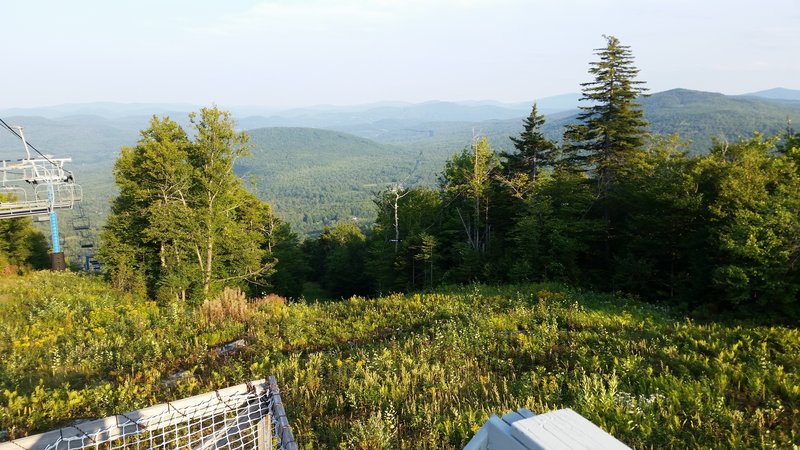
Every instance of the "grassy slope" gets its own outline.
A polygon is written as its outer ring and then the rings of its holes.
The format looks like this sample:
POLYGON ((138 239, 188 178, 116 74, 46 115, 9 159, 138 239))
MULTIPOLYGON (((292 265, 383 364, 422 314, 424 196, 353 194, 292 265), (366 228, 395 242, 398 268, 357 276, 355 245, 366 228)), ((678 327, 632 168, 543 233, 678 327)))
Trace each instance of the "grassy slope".
POLYGON ((0 285, 0 321, 0 429, 9 429, 12 435, 47 429, 74 417, 96 417, 274 374, 283 385, 286 405, 297 437, 305 448, 350 448, 460 448, 489 415, 523 407, 540 412, 569 406, 635 448, 789 447, 800 439, 800 333, 793 329, 732 324, 698 324, 639 302, 547 285, 449 288, 432 294, 396 295, 374 300, 355 299, 329 304, 264 302, 251 305, 248 319, 209 326, 175 305, 164 307, 116 293, 97 280, 73 274, 39 274, 0 285), (205 352, 206 348, 242 334, 250 345, 235 356, 223 359, 205 352), (194 373, 171 389, 158 381, 181 369, 194 373))

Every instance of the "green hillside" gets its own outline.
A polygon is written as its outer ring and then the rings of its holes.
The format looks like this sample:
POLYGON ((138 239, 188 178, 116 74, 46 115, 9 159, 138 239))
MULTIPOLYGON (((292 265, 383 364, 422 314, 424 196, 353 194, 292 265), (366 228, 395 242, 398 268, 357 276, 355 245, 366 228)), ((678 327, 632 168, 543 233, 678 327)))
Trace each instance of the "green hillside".
POLYGON ((629 299, 574 290, 555 284, 521 285, 498 288, 473 285, 424 294, 395 295, 371 300, 357 298, 331 303, 285 303, 275 296, 244 303, 224 319, 202 308, 192 312, 179 303, 161 305, 115 291, 96 278, 66 273, 39 273, 29 277, 0 279, 0 426, 11 438, 46 430, 77 418, 101 417, 274 374, 280 382, 289 419, 301 448, 361 448, 390 449, 461 448, 490 414, 525 407, 539 413, 569 406, 633 448, 792 448, 800 435, 800 333, 796 329, 733 323, 697 323, 666 310, 629 299), (237 354, 223 356, 208 349, 241 337, 248 343, 237 354), (185 376, 172 385, 163 381, 182 370, 185 376))
POLYGON ((375 212, 372 203, 372 193, 404 180, 415 179, 421 170, 418 166, 418 153, 399 147, 378 143, 358 136, 327 130, 303 128, 263 128, 248 131, 253 155, 237 160, 237 173, 252 178, 259 196, 271 202, 279 214, 292 224, 295 230, 314 233, 321 231, 324 226, 335 221, 354 219, 366 226, 374 220, 375 212))
MULTIPOLYGON (((340 130, 333 131, 311 128, 262 128, 250 130, 253 156, 238 160, 237 172, 252 175, 259 196, 272 202, 275 209, 300 233, 319 233, 325 225, 339 220, 356 218, 365 227, 375 218, 370 193, 401 181, 433 186, 446 159, 470 144, 474 135, 486 135, 495 150, 512 150, 510 137, 522 131, 522 118, 473 121, 444 121, 451 113, 437 118, 441 103, 419 105, 427 114, 404 115, 414 108, 373 108, 380 113, 373 118, 368 111, 328 112, 314 116, 315 124, 340 130)), ((684 140, 691 141, 689 148, 694 153, 706 153, 714 136, 734 141, 757 130, 770 135, 783 129, 788 121, 800 124, 800 104, 787 100, 732 96, 679 89, 654 94, 642 100, 652 131, 660 133, 679 133, 684 140)), ((145 116, 103 118, 98 116, 72 116, 55 119, 16 116, 5 119, 10 123, 24 125, 28 136, 39 148, 54 154, 72 157, 76 179, 84 187, 86 209, 96 224, 102 223, 110 199, 116 192, 112 176, 112 167, 121 146, 135 143, 139 131, 148 124, 145 116)), ((575 121, 574 112, 549 115, 543 131, 551 139, 559 139, 565 125, 575 121)), ((8 133, 0 136, 0 155, 4 160, 22 157, 20 143, 8 133)), ((287 116, 280 119, 287 124, 308 122, 308 116, 287 116)), ((185 124, 186 118, 176 114, 176 119, 185 124)), ((247 123, 258 123, 257 118, 247 118, 247 123)))
POLYGON ((678 89, 655 94, 642 100, 646 118, 650 121, 652 132, 668 134, 677 133, 685 140, 691 141, 691 148, 694 152, 701 153, 707 151, 713 138, 726 139, 733 142, 740 137, 750 137, 755 130, 769 136, 785 129, 788 123, 800 124, 800 103, 794 105, 758 98, 728 96, 721 94, 678 89))

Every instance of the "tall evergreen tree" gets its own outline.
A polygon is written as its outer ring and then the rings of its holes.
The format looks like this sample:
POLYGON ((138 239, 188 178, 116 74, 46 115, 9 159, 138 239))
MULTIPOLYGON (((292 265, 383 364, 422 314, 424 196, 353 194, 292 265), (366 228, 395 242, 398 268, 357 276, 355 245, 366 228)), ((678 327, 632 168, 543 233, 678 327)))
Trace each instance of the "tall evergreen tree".
POLYGON ((529 116, 523 121, 524 131, 517 137, 510 137, 517 151, 513 153, 504 152, 500 155, 506 159, 506 167, 512 181, 516 176, 524 174, 530 181, 535 182, 542 168, 552 167, 556 160, 558 148, 555 143, 545 137, 541 132, 541 128, 545 122, 544 116, 539 114, 535 102, 529 116))
POLYGON ((596 275, 596 282, 603 284, 610 282, 613 289, 613 277, 603 276, 603 272, 612 266, 618 229, 625 223, 625 212, 620 206, 619 199, 627 196, 619 187, 619 178, 636 171, 642 160, 642 149, 647 133, 643 111, 635 99, 646 92, 642 82, 635 80, 638 71, 633 64, 633 57, 628 46, 621 45, 617 37, 605 36, 606 47, 594 50, 600 60, 590 63, 589 72, 595 80, 582 84, 583 92, 582 101, 590 102, 589 106, 581 106, 581 113, 577 116, 580 123, 566 126, 564 137, 563 157, 559 166, 571 171, 586 172, 594 184, 597 201, 592 204, 587 214, 602 219, 598 236, 603 236, 600 242, 589 243, 589 247, 596 251, 596 262, 589 272, 596 275))
POLYGON ((641 107, 636 101, 637 97, 645 93, 646 89, 641 86, 643 82, 634 79, 639 71, 633 66, 634 59, 628 46, 621 45, 615 36, 605 36, 607 47, 594 50, 600 61, 591 62, 589 71, 595 78, 592 82, 582 83, 583 91, 582 101, 590 102, 589 106, 582 106, 578 119, 581 123, 567 126, 565 134, 565 159, 575 166, 592 172, 597 184, 598 194, 602 197, 607 194, 616 174, 625 167, 631 153, 641 148, 644 142, 647 125, 641 107))
MULTIPOLYGON (((496 190, 497 197, 494 203, 494 219, 491 224, 495 237, 491 251, 489 268, 492 277, 504 280, 510 280, 520 278, 511 275, 514 267, 519 266, 517 233, 526 233, 518 225, 524 217, 531 213, 531 209, 539 206, 531 198, 537 194, 538 187, 549 178, 552 170, 547 171, 543 169, 554 169, 559 152, 558 146, 543 135, 541 129, 545 122, 544 116, 538 113, 537 106, 534 102, 529 116, 523 120, 523 130, 518 137, 510 137, 517 151, 503 152, 499 155, 504 159, 501 173, 494 176, 499 183, 496 190)), ((535 233, 529 221, 527 232, 535 233)), ((519 276, 519 270, 514 274, 519 276)), ((528 273, 523 276, 528 279, 528 273)))

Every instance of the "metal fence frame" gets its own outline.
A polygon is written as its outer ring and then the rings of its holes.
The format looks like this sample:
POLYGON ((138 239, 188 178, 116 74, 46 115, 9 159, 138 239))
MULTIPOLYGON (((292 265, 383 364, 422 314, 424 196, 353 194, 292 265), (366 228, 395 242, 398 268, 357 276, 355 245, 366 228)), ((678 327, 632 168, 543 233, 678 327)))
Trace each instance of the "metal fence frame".
MULTIPOLYGON (((257 413, 257 450, 273 450, 273 440, 277 441, 276 450, 297 450, 297 446, 287 418, 275 377, 271 375, 266 382, 262 379, 227 388, 108 417, 61 428, 35 435, 0 443, 0 450, 58 450, 62 448, 61 443, 81 438, 89 438, 93 443, 91 448, 103 448, 102 442, 108 442, 137 433, 150 432, 167 428, 189 420, 203 420, 203 412, 215 407, 227 406, 230 398, 234 397, 247 404, 248 415, 236 417, 236 425, 252 421, 252 412, 257 413), (179 416, 165 421, 159 420, 153 424, 148 423, 154 417, 166 416, 175 411, 179 416)), ((202 448, 225 449, 227 440, 226 432, 212 437, 210 443, 202 448)))

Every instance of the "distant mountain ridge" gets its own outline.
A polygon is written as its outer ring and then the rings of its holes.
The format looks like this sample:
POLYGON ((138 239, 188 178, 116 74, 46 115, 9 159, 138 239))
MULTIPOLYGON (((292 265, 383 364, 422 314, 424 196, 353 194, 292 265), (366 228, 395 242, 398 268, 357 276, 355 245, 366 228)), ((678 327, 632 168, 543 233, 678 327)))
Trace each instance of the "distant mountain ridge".
POLYGON ((789 89, 780 87, 761 91, 745 94, 744 96, 758 97, 763 98, 779 100, 787 100, 800 101, 800 90, 789 89))
MULTIPOLYGON (((413 120, 476 121, 512 118, 528 112, 533 102, 506 103, 492 100, 470 101, 445 101, 434 100, 418 103, 385 101, 361 105, 340 106, 328 105, 294 108, 285 108, 246 106, 222 107, 231 111, 237 118, 242 129, 275 126, 326 127, 359 123, 365 120, 372 121, 403 118, 413 120)), ((0 117, 17 116, 37 116, 54 119, 76 116, 96 116, 112 120, 130 117, 149 117, 153 115, 185 116, 188 112, 200 110, 200 106, 186 103, 128 103, 95 102, 91 103, 57 105, 45 107, 0 109, 0 117)), ((577 106, 580 95, 575 93, 537 99, 541 112, 551 113, 573 109, 577 106)))
MULTIPOLYGON (((432 185, 447 159, 469 145, 474 135, 486 135, 496 150, 513 150, 509 137, 518 135, 532 103, 507 104, 490 101, 469 102, 429 102, 418 104, 395 102, 349 107, 323 106, 281 112, 271 116, 243 116, 233 112, 239 128, 248 130, 253 148, 252 157, 237 159, 236 170, 254 181, 256 191, 301 233, 315 233, 336 220, 356 220, 366 225, 374 216, 370 193, 399 182, 432 185)), ((76 178, 84 188, 86 202, 99 214, 108 209, 108 197, 115 195, 112 168, 121 146, 135 144, 152 114, 167 114, 184 126, 188 124, 187 111, 175 111, 180 108, 196 110, 192 105, 162 104, 164 111, 148 111, 141 103, 121 108, 130 115, 103 117, 91 113, 102 113, 109 105, 103 103, 56 109, 67 116, 56 118, 35 117, 26 115, 11 116, 0 110, 0 116, 11 125, 22 125, 29 140, 42 150, 60 157, 72 157, 76 178)), ((689 150, 695 153, 707 152, 713 138, 732 140, 751 135, 753 131, 772 134, 782 131, 789 122, 800 124, 800 102, 791 99, 792 90, 761 91, 768 97, 754 95, 736 96, 682 89, 674 89, 644 97, 641 102, 653 132, 679 135, 690 142, 689 150)), ((560 140, 565 125, 576 121, 578 93, 548 100, 570 109, 548 114, 543 132, 552 139, 560 140)), ((19 159, 24 153, 18 140, 9 133, 0 133, 0 159, 19 159)))
POLYGON ((646 118, 650 121, 652 132, 668 134, 678 133, 683 139, 693 141, 689 149, 697 154, 707 151, 713 139, 735 140, 741 137, 750 137, 755 130, 769 136, 786 129, 788 123, 798 123, 800 119, 800 103, 787 103, 782 99, 734 96, 682 89, 674 89, 653 95, 642 100, 646 118))
MULTIPOLYGON (((770 135, 784 130, 789 122, 796 124, 800 122, 800 104, 789 100, 727 95, 715 93, 682 89, 675 89, 653 94, 640 99, 646 118, 650 123, 650 130, 656 133, 669 134, 678 133, 684 141, 689 141, 688 150, 693 153, 702 153, 708 150, 714 138, 731 140, 749 136, 755 131, 770 135)), ((522 121, 526 114, 513 119, 487 120, 478 122, 460 121, 437 121, 415 122, 396 120, 384 120, 372 123, 335 127, 340 130, 399 146, 411 146, 424 150, 432 157, 448 156, 467 145, 474 133, 487 135, 496 149, 511 150, 512 146, 508 137, 518 135, 522 130, 522 121)), ((551 139, 560 140, 566 125, 577 122, 578 109, 546 115, 543 133, 551 139)))
MULTIPOLYGON (((388 120, 440 121, 471 121, 502 120, 526 115, 535 101, 541 114, 553 115, 577 109, 581 95, 577 93, 571 93, 541 98, 527 102, 501 102, 492 100, 442 101, 435 100, 417 103, 396 101, 386 101, 357 105, 322 105, 294 108, 247 106, 224 107, 232 112, 242 129, 276 126, 289 126, 326 128, 356 125, 360 123, 388 120)), ((0 108, 0 117, 19 116, 36 116, 52 119, 60 119, 76 116, 95 116, 109 120, 140 120, 155 115, 168 115, 179 121, 189 112, 198 110, 201 106, 188 103, 137 103, 91 102, 28 108, 0 108)), ((783 102, 800 101, 800 90, 775 88, 736 96, 717 94, 732 98, 752 97, 783 102)), ((670 90, 653 94, 657 96, 670 90)))
POLYGON ((38 116, 53 119, 57 119, 72 116, 97 116, 107 119, 117 119, 132 116, 150 116, 154 114, 164 115, 171 114, 185 114, 189 112, 199 110, 198 106, 186 103, 128 103, 106 102, 92 102, 86 103, 65 104, 42 107, 0 109, 0 113, 3 117, 10 116, 38 116))

